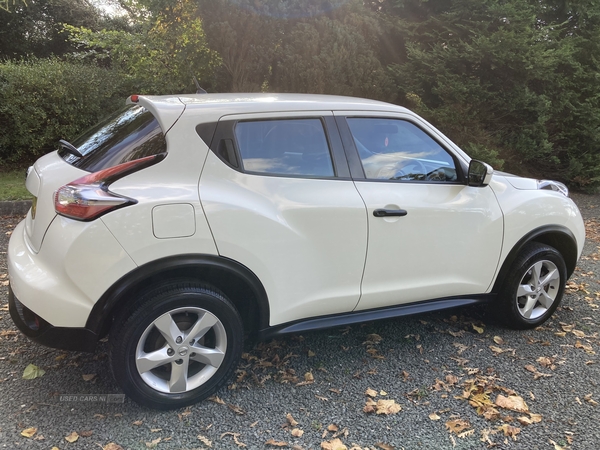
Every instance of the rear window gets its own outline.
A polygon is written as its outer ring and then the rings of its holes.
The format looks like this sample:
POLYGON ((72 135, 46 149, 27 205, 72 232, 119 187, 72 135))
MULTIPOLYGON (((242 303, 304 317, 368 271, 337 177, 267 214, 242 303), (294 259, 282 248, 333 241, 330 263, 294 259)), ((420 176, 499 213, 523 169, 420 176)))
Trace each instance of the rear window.
POLYGON ((63 149, 59 149, 59 155, 70 164, 87 171, 94 172, 115 166, 122 163, 166 152, 166 140, 158 122, 148 110, 138 105, 130 105, 118 111, 87 131, 71 142, 82 154, 82 159, 72 155, 63 149))

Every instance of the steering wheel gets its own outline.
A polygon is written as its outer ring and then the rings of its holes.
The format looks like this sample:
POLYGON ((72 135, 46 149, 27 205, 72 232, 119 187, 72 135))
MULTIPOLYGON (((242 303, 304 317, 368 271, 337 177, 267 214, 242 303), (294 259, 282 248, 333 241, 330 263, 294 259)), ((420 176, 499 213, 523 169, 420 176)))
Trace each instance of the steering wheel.
POLYGON ((403 164, 398 168, 396 170, 395 175, 389 179, 398 180, 406 179, 411 180, 422 180, 427 179, 427 170, 423 163, 416 159, 413 159, 403 164))

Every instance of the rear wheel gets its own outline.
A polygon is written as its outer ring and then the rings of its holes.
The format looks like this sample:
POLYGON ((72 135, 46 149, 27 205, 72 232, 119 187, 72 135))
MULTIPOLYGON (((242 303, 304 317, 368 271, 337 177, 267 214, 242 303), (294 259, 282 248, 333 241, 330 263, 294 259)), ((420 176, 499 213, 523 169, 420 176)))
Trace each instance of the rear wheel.
POLYGON ((235 369, 241 354, 243 339, 243 326, 237 310, 223 294, 196 283, 177 282, 162 288, 153 290, 142 296, 135 306, 122 313, 115 322, 111 336, 111 363, 115 378, 127 395, 140 404, 159 409, 171 409, 183 407, 199 401, 212 394, 225 384, 235 369))
POLYGON ((552 315, 561 301, 564 291, 567 275, 565 262, 561 254, 553 247, 533 241, 525 246, 513 264, 509 273, 499 293, 499 309, 501 320, 511 328, 522 329, 532 328, 540 325, 552 315))

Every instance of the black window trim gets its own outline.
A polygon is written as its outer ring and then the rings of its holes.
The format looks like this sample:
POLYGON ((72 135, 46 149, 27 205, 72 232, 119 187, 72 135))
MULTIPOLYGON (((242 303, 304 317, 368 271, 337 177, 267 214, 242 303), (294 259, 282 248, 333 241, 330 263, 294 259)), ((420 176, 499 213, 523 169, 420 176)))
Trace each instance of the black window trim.
POLYGON ((333 116, 319 114, 313 115, 309 114, 291 115, 286 115, 279 117, 251 117, 240 119, 221 119, 217 124, 210 146, 210 150, 223 162, 232 169, 243 174, 284 178, 327 180, 351 180, 350 172, 346 158, 346 154, 337 125, 333 116), (303 119, 316 119, 320 121, 322 125, 329 150, 334 176, 320 176, 289 174, 280 174, 252 171, 244 168, 239 146, 235 132, 236 125, 240 122, 247 122, 293 120, 300 120, 303 119), (220 142, 225 139, 232 140, 239 167, 233 165, 219 154, 219 148, 220 142))
POLYGON ((336 116, 335 119, 341 134, 352 177, 356 181, 362 181, 392 183, 440 184, 447 185, 466 185, 465 167, 459 159, 451 149, 428 131, 421 124, 409 117, 405 117, 389 116, 384 113, 380 115, 365 115, 357 114, 336 116), (349 118, 380 119, 401 120, 410 123, 418 128, 424 133, 438 144, 442 149, 448 153, 453 160, 457 171, 457 181, 414 180, 404 180, 372 179, 366 177, 360 156, 356 147, 350 127, 347 121, 349 118))

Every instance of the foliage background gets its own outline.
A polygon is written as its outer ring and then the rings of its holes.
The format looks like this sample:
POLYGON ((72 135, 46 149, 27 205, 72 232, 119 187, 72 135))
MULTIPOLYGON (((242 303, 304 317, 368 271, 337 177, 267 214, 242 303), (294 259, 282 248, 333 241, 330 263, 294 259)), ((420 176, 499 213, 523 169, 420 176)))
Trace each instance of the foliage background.
POLYGON ((160 94, 194 92, 193 75, 208 92, 252 91, 325 93, 367 97, 404 105, 421 114, 473 156, 506 170, 525 175, 559 179, 578 189, 596 190, 600 185, 600 3, 580 0, 222 0, 110 0, 120 7, 121 15, 108 15, 87 0, 16 0, 0 11, 0 152, 0 165, 28 165, 38 156, 54 149, 59 138, 71 139, 115 108, 131 93, 160 94))

